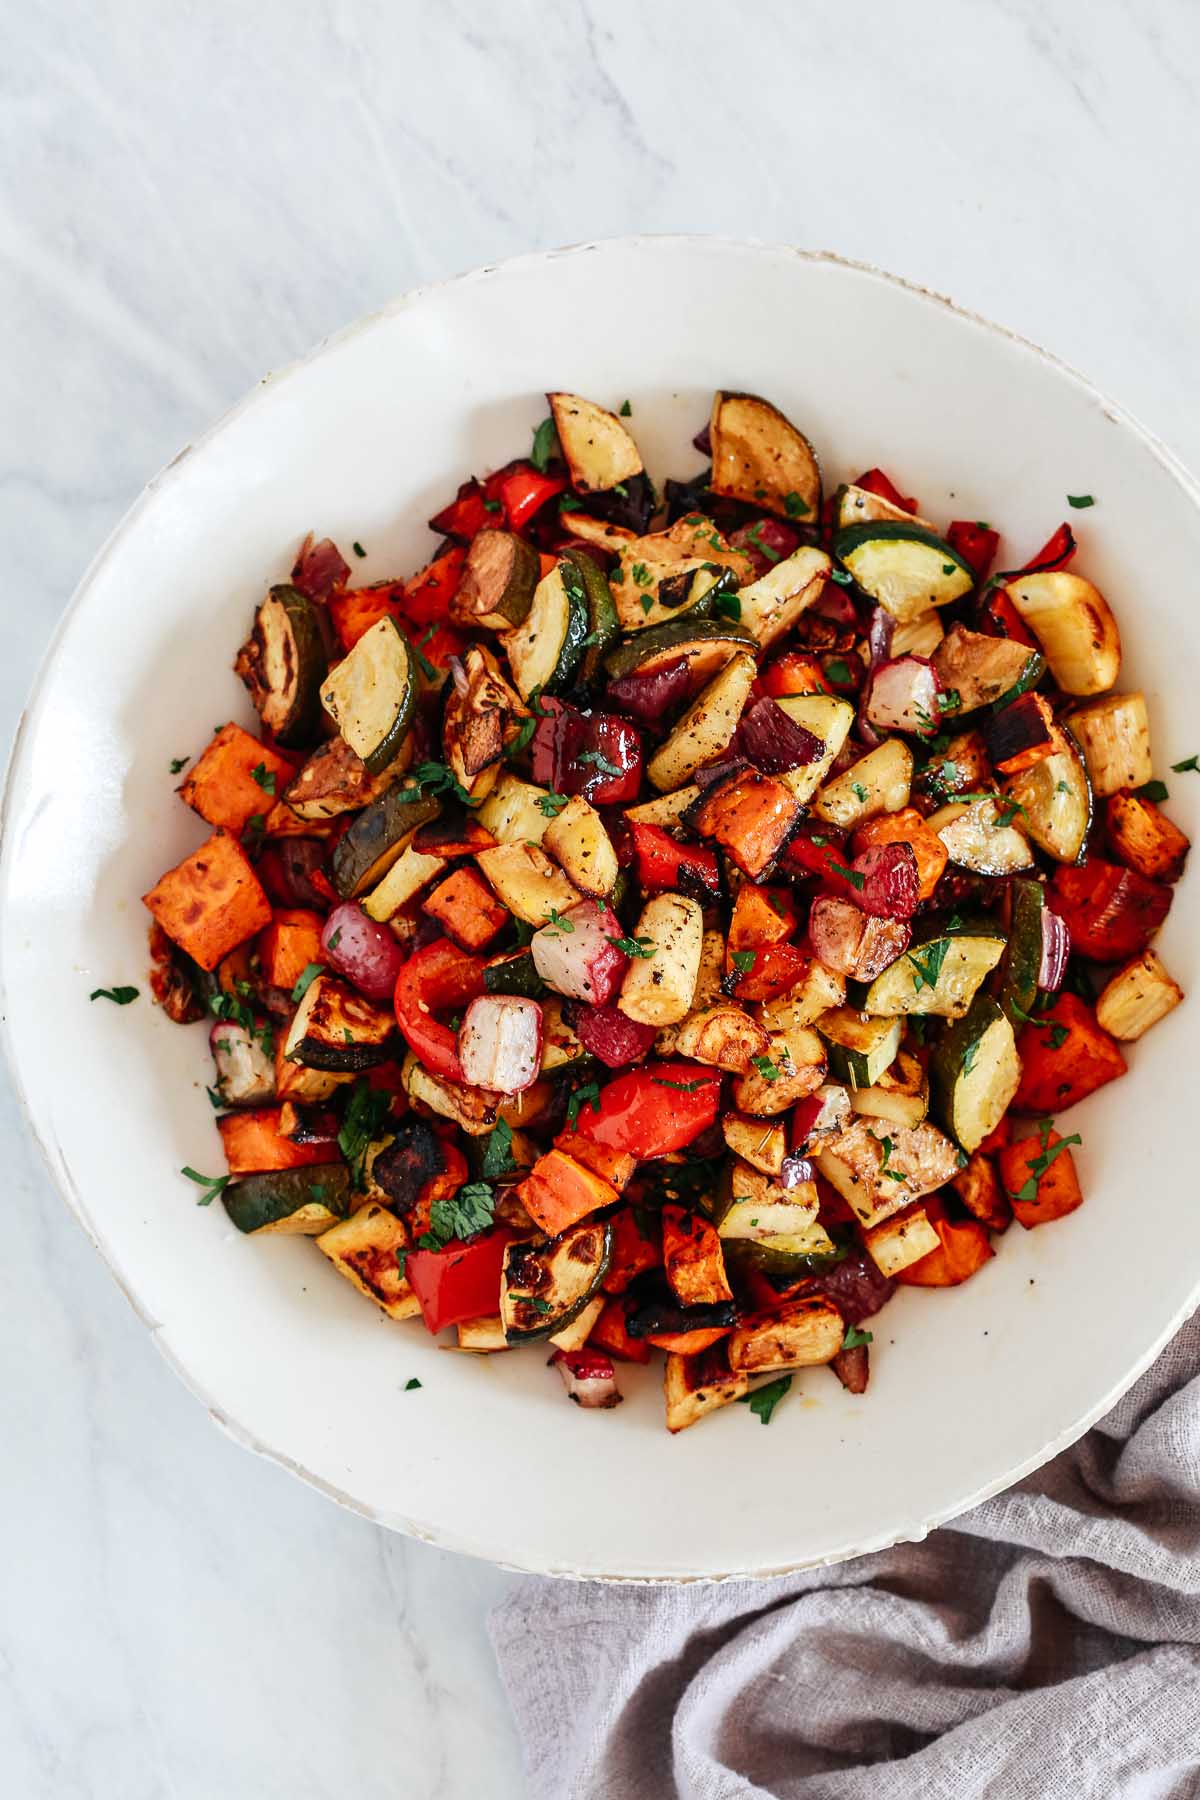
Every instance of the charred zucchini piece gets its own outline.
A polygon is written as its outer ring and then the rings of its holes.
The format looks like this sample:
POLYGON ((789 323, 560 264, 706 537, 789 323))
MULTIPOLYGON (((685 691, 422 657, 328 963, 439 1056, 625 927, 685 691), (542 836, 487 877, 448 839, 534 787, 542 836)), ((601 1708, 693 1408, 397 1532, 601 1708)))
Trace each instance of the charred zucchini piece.
POLYGON ((1004 590, 1043 650, 1054 679, 1063 692, 1075 695, 1100 694, 1115 685, 1121 664, 1121 642, 1116 622, 1102 594, 1088 580, 1063 569, 1022 574, 1009 581, 1004 590))
POLYGON ((1004 876, 1032 867, 1034 859, 1028 838, 1020 826, 1021 812, 1003 795, 986 793, 969 801, 949 803, 927 817, 926 826, 940 838, 952 863, 981 875, 1004 876))
POLYGON ((867 1017, 850 1007, 837 1007, 823 1014, 816 1022, 816 1030, 828 1045, 829 1073, 852 1088, 873 1089, 896 1060, 903 1030, 898 1018, 867 1017))
POLYGON ((786 715, 821 740, 826 749, 816 762, 783 773, 780 777, 801 804, 807 803, 821 785, 845 743, 854 721, 854 707, 846 700, 827 695, 811 694, 780 697, 776 702, 786 715))
POLYGON ((587 601, 589 626, 582 665, 582 679, 585 685, 592 686, 599 680, 604 660, 620 635, 620 623, 606 575, 593 558, 578 550, 571 550, 563 554, 576 565, 582 579, 587 601))
POLYGON ((916 1127, 902 1127, 856 1117, 849 1126, 825 1142, 814 1155, 817 1168, 850 1207, 860 1224, 869 1228, 907 1207, 913 1199, 942 1187, 954 1177, 959 1165, 959 1152, 943 1132, 926 1120, 916 1127))
POLYGON ((1002 1009, 1016 1030, 1032 1014, 1037 995, 1042 956, 1045 891, 1041 882, 1017 876, 1012 882, 1010 892, 1011 915, 1008 940, 999 968, 998 1000, 1002 1009))
POLYGON ((1021 1079, 1021 1067, 1011 1023, 997 1002, 988 995, 978 994, 966 1015, 946 1030, 935 1049, 931 1063, 934 1097, 942 1121, 966 1152, 973 1152, 996 1127, 1014 1098, 1021 1079))
POLYGON ((879 814, 899 812, 909 804, 914 766, 913 751, 900 737, 886 739, 822 789, 816 796, 812 808, 821 819, 847 829, 879 814))
POLYGON ((1042 695, 1030 692, 1000 706, 984 726, 983 733, 990 761, 998 774, 1013 775, 1030 769, 1051 755, 1058 746, 1059 736, 1049 703, 1042 695))
POLYGON ((323 974, 313 979, 301 1000, 288 1033, 284 1052, 285 1060, 297 1062, 305 1067, 333 1073, 355 1073, 385 1062, 394 1047, 396 1033, 394 1017, 371 1004, 348 985, 332 976, 323 974))
POLYGON ((821 473, 815 453, 807 438, 771 403, 756 395, 718 390, 714 396, 710 422, 712 453, 711 491, 735 499, 797 522, 818 523, 821 505, 821 473))
POLYGON ((609 678, 616 679, 635 674, 648 676, 658 674, 685 656, 689 662, 688 675, 693 693, 711 680, 734 656, 743 651, 756 652, 757 641, 748 630, 721 618, 697 618, 690 615, 684 619, 669 620, 638 633, 606 656, 604 666, 609 678))
POLYGON ((1120 1041, 1135 1041, 1181 1002, 1184 996, 1180 987, 1169 975, 1154 949, 1147 949, 1113 976, 1096 1000, 1096 1019, 1102 1028, 1120 1041))
POLYGON ((356 898, 376 886, 395 862, 416 830, 439 816, 440 804, 436 798, 423 795, 415 784, 403 784, 391 789, 370 805, 353 821, 338 842, 332 857, 332 884, 343 899, 356 898))
POLYGON ((643 472, 644 465, 634 439, 616 414, 576 394, 553 391, 547 395, 558 439, 574 491, 583 494, 607 492, 643 472))
POLYGON ((420 1314, 419 1302, 402 1272, 396 1253, 407 1246, 406 1226, 389 1211, 379 1205, 369 1204, 316 1239, 317 1246, 341 1274, 392 1318, 402 1320, 420 1314))
POLYGON ((850 572, 859 588, 903 624, 934 608, 950 603, 971 591, 975 584, 974 571, 943 538, 905 522, 887 521, 846 527, 835 535, 834 553, 850 572))
POLYGON ((678 519, 666 530, 627 539, 619 546, 617 564, 611 578, 612 595, 622 627, 630 633, 650 629, 686 611, 691 617, 711 613, 715 595, 753 579, 753 563, 746 553, 728 544, 712 520, 697 512, 678 519))
POLYGON ((569 687, 579 668, 589 630, 588 594, 577 562, 562 556, 554 568, 537 585, 527 617, 507 638, 508 657, 517 688, 526 702, 537 689, 541 693, 553 693, 569 687))
POLYGON ((289 585, 274 586, 257 610, 251 635, 239 652, 233 668, 249 692, 257 713, 278 743, 286 747, 303 746, 312 742, 319 732, 321 710, 320 688, 327 671, 327 657, 316 609, 307 597, 289 585))
POLYGON ((840 529, 855 525, 887 521, 912 525, 931 532, 937 530, 932 522, 899 507, 881 495, 853 484, 842 484, 835 497, 835 522, 840 529))
POLYGON ((336 736, 329 739, 311 755, 283 793, 283 801, 301 820, 317 822, 368 806, 392 786, 396 777, 390 767, 377 775, 370 774, 361 759, 343 738, 336 736))
POLYGON ((737 596, 742 626, 752 632, 760 648, 766 648, 791 629, 802 613, 821 596, 830 573, 831 561, 824 552, 810 546, 802 546, 750 584, 739 589, 737 596))
POLYGON ((1005 944, 1004 932, 989 916, 961 921, 954 929, 935 925, 916 933, 908 950, 870 984, 864 1000, 864 1010, 873 1016, 891 1018, 912 1014, 959 1018, 966 1013, 980 984, 1001 959, 1005 944))
POLYGON ((487 993, 515 995, 539 1000, 545 992, 545 985, 537 971, 531 951, 526 948, 494 959, 484 968, 484 988, 487 993))
POLYGON ((321 701, 337 724, 341 734, 373 775, 382 771, 395 759, 412 722, 419 688, 417 666, 407 640, 392 617, 385 617, 372 626, 328 675, 321 689, 321 701))
POLYGON ((469 549, 458 588, 450 603, 451 618, 460 625, 504 631, 522 623, 528 614, 539 577, 539 557, 531 545, 506 530, 486 528, 476 534, 469 549))
POLYGON ((1037 651, 1010 639, 975 632, 960 624, 955 624, 933 651, 932 662, 944 689, 951 690, 959 695, 958 717, 1006 698, 1013 698, 1035 686, 1045 672, 1046 661, 1037 651))
POLYGON ((1093 792, 1083 758, 1070 731, 1060 728, 1054 753, 1005 781, 1004 793, 1023 808, 1021 815, 1027 834, 1039 848, 1062 863, 1076 863, 1085 855, 1093 814, 1093 792))
POLYGON ((245 1234, 320 1235, 346 1215, 349 1206, 350 1184, 348 1168, 341 1162, 251 1174, 225 1188, 221 1198, 233 1226, 245 1234))
POLYGON ((692 702, 648 763, 646 773, 652 785, 661 791, 672 791, 689 782, 697 769, 723 751, 733 738, 756 676, 757 666, 753 656, 746 652, 733 657, 692 702))
POLYGON ((876 1085, 854 1088, 850 1095, 852 1111, 859 1116, 879 1119, 896 1125, 914 1126, 922 1122, 928 1111, 929 1097, 928 1082, 921 1064, 916 1057, 905 1051, 900 1051, 893 1065, 881 1075, 876 1085))
POLYGON ((612 1230, 608 1222, 589 1220, 572 1227, 552 1240, 519 1240, 507 1246, 502 1272, 500 1312, 508 1342, 517 1343, 550 1336, 571 1322, 596 1292, 608 1267, 612 1245, 612 1230))

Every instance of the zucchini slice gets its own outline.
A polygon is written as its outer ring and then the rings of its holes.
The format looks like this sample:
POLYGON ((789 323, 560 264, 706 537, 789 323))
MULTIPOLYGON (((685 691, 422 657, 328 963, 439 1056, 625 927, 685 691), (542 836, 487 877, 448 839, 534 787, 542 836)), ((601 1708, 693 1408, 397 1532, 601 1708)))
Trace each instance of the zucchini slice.
POLYGON ((904 624, 936 607, 948 604, 970 592, 976 583, 973 570, 943 538, 906 522, 888 521, 851 526, 838 532, 834 544, 835 554, 852 575, 860 590, 883 606, 896 620, 904 624))
POLYGON ((981 983, 1000 960, 1005 946, 1004 934, 991 918, 985 916, 965 921, 953 931, 937 926, 916 935, 908 950, 870 984, 864 1000, 864 1011, 876 1017, 893 1018, 912 1014, 959 1018, 966 1013, 981 983))
POLYGON ((575 549, 564 553, 577 567, 582 578, 587 600, 589 625, 581 676, 586 685, 594 685, 599 678, 604 659, 620 635, 620 623, 606 575, 599 565, 587 554, 575 549))
POLYGON ((1026 832, 1039 848, 1060 862, 1077 863, 1085 854, 1093 817, 1093 791, 1083 759, 1069 730, 1061 729, 1059 746, 1048 758, 1008 779, 1003 786, 1006 795, 1020 804, 1026 832))
POLYGON ((1038 991, 1038 979, 1042 957, 1043 933, 1042 915, 1045 905, 1045 890, 1039 881, 1016 876, 1011 885, 1011 917, 1008 941, 999 969, 998 999, 1002 1010, 1016 1028, 1032 1014, 1038 991))
POLYGON ((1068 571, 1056 570, 1021 575, 1008 582, 1004 590, 1041 646, 1055 681, 1065 693, 1076 695, 1100 694, 1115 685, 1121 664, 1121 642, 1116 622, 1103 596, 1089 581, 1068 571))
POLYGON ((553 391, 547 395, 560 447, 569 472, 572 489, 581 494, 606 492, 643 472, 644 464, 635 442, 616 414, 576 394, 553 391))
POLYGON ((811 694, 779 697, 776 703, 790 718, 821 739, 825 746, 824 754, 815 762, 783 773, 779 777, 790 789, 801 804, 806 804, 821 785, 845 743, 855 717, 854 708, 848 701, 834 696, 811 694))
POLYGON ((505 1253, 501 1282, 500 1313, 508 1343, 520 1343, 550 1336, 571 1322, 596 1292, 608 1267, 612 1246, 612 1230, 607 1221, 582 1221, 550 1241, 520 1240, 510 1244, 505 1253))
POLYGON ((965 1151, 972 1152, 996 1128, 1016 1094, 1022 1074, 1012 1024, 998 1003, 988 995, 979 994, 966 1014, 944 1033, 933 1054, 931 1066, 935 1099, 942 1121, 965 1151))
POLYGON ((821 596, 833 565, 826 553, 811 546, 802 546, 750 584, 739 589, 737 596, 742 626, 754 634, 760 648, 766 648, 790 629, 803 612, 821 596))
POLYGON ((887 521, 914 526, 932 533, 936 532, 935 524, 919 515, 907 512, 882 496, 853 484, 844 484, 835 495, 835 523, 839 529, 861 524, 887 521))
POLYGON ((484 990, 490 994, 510 994, 540 1000, 545 992, 545 985, 537 971, 531 950, 526 948, 498 956, 488 963, 484 970, 484 990))
POLYGON ((817 794, 812 810, 824 821, 848 829, 873 816, 901 811, 908 805, 911 793, 914 765, 912 748, 899 737, 888 739, 859 759, 846 771, 828 784, 817 794))
POLYGON ((557 692, 571 685, 580 664, 589 630, 589 608, 584 579, 576 562, 564 556, 536 587, 527 617, 507 638, 508 657, 517 688, 525 702, 535 693, 557 692))
POLYGON ((528 614, 538 580, 540 566, 537 551, 514 534, 500 529, 484 528, 472 540, 457 590, 450 602, 450 617, 460 625, 504 631, 522 623, 528 614))
POLYGON ((440 856, 420 851, 410 842, 392 863, 382 880, 363 898, 363 908, 369 917, 381 923, 388 921, 424 887, 444 872, 447 866, 446 859, 440 856))
POLYGON ((653 786, 660 791, 672 791, 689 782, 701 765, 710 761, 730 744, 757 673, 756 661, 750 653, 742 653, 733 657, 696 697, 647 764, 646 775, 653 786))
POLYGON ((1004 876, 1032 867, 1035 859, 1028 838, 1021 826, 1019 810, 1015 808, 1008 812, 1004 795, 986 793, 979 797, 951 803, 938 809, 926 819, 927 828, 939 836, 952 863, 982 875, 1004 876))
POLYGON ((322 703, 338 725, 340 733, 373 775, 380 772, 395 759, 413 720, 419 687, 417 665, 407 640, 392 617, 385 617, 372 626, 328 675, 321 690, 322 703))
POLYGON ((386 1062, 395 1045, 396 1031, 393 1015, 371 1004, 346 983, 323 973, 310 982, 289 1028, 284 1051, 285 1059, 312 1069, 335 1073, 355 1073, 386 1062))
POLYGON ((581 896, 567 877, 535 843, 500 844, 476 853, 476 862, 500 901, 519 919, 538 928, 548 922, 553 911, 564 913, 580 902, 581 896))
POLYGON ((815 1182, 806 1179, 788 1187, 735 1159, 725 1166, 719 1191, 712 1204, 712 1217, 723 1245, 733 1243, 758 1252, 754 1259, 759 1267, 771 1267, 770 1253, 776 1251, 789 1260, 797 1255, 822 1254, 822 1239, 827 1254, 833 1247, 817 1220, 819 1200, 815 1182))
POLYGON ((874 1089, 897 1058, 903 1030, 898 1018, 867 1017, 846 1005, 826 1012, 816 1020, 816 1030, 828 1045, 829 1073, 853 1089, 874 1089))
POLYGON ((753 580, 754 570, 749 555, 729 545, 712 520, 700 513, 690 513, 675 521, 667 530, 632 538, 621 544, 610 584, 622 627, 630 633, 653 627, 684 612, 710 611, 714 590, 724 591, 753 580))
POLYGON ((891 1068, 882 1074, 874 1086, 854 1088, 851 1094, 851 1109, 858 1116, 878 1119, 901 1126, 916 1126, 927 1116, 929 1101, 928 1083, 921 1063, 911 1053, 901 1050, 891 1068))
POLYGON ((285 805, 299 818, 307 822, 321 822, 368 806, 393 786, 397 772, 392 766, 377 775, 370 774, 359 756, 341 736, 330 738, 310 755, 282 796, 285 805))
POLYGON ((439 816, 441 803, 434 797, 423 795, 418 786, 407 784, 393 788, 376 800, 354 819, 339 841, 334 851, 331 865, 332 883, 341 899, 356 898, 378 884, 396 861, 416 830, 439 816))
POLYGON ((1039 652, 1010 639, 976 632, 956 623, 933 651, 932 663, 944 689, 957 692, 960 701, 956 717, 1005 699, 1017 697, 1036 684, 1045 672, 1046 662, 1039 652))
POLYGON ((1069 713, 1064 722, 1081 747, 1092 789, 1097 797, 1107 797, 1123 789, 1137 789, 1149 782, 1153 772, 1148 714, 1144 695, 1140 692, 1111 695, 1069 713))
POLYGON ((419 1302, 400 1269, 396 1252, 407 1245, 406 1226, 388 1210, 372 1202, 316 1239, 317 1246, 341 1274, 392 1318, 402 1320, 420 1314, 419 1302))
POLYGON ((251 635, 239 652, 233 668, 248 689, 257 713, 278 742, 288 748, 311 743, 319 733, 321 704, 320 688, 329 666, 315 606, 294 587, 283 585, 272 588, 257 610, 251 635))
POLYGON ((818 523, 821 505, 821 473, 815 453, 807 438, 771 403, 756 395, 718 390, 714 395, 710 424, 712 455, 711 491, 798 522, 818 523))
POLYGON ((343 1162, 251 1174, 224 1189, 221 1200, 232 1223, 242 1233, 260 1235, 320 1235, 345 1216, 349 1205, 350 1189, 349 1172, 343 1162))
POLYGON ((735 655, 744 650, 757 652, 757 641, 749 631, 724 619, 689 617, 669 620, 638 633, 607 655, 604 661, 605 671, 612 680, 631 675, 655 675, 686 656, 689 666, 688 673, 693 693, 713 678, 735 655))

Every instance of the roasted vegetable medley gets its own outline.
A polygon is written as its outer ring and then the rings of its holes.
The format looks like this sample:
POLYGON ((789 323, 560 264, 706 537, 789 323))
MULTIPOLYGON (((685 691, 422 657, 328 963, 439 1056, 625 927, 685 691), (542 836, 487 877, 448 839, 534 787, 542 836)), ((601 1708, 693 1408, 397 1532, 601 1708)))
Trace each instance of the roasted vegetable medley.
POLYGON ((556 392, 529 456, 463 485, 430 525, 443 541, 419 574, 360 586, 334 543, 305 541, 289 581, 269 589, 235 663, 261 724, 221 726, 178 789, 212 834, 149 892, 154 995, 177 1021, 210 1020, 214 1106, 229 1173, 196 1179, 242 1232, 310 1234, 330 1265, 395 1320, 415 1319, 478 1354, 537 1344, 584 1407, 619 1401, 615 1365, 663 1354, 670 1431, 744 1397, 765 1422, 797 1367, 825 1363, 852 1393, 867 1387, 872 1318, 901 1283, 936 1289, 968 1281, 993 1257, 995 1237, 1057 1220, 1082 1203, 1070 1146, 1053 1117, 1126 1071, 1125 1049, 1183 998, 1153 948, 1189 845, 1160 809, 1144 695, 1122 689, 1119 628, 1065 523, 1025 565, 993 575, 1000 536, 982 520, 934 524, 877 468, 825 495, 814 450, 766 399, 721 391, 695 444, 707 467, 655 490, 635 443, 631 413, 556 392))

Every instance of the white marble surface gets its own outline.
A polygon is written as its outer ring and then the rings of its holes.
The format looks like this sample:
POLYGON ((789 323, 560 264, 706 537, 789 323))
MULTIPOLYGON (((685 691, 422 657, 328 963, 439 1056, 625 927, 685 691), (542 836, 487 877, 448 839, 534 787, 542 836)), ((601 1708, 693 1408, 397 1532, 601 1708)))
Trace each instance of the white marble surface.
MULTIPOLYGON (((1200 12, 1186 0, 971 0, 864 0, 856 12, 776 0, 737 10, 706 0, 609 0, 603 5, 393 0, 166 0, 33 0, 5 16, 0 59, 0 318, 0 569, 0 730, 11 736, 25 690, 78 574, 149 475, 268 368, 407 286, 524 249, 635 230, 702 230, 824 246, 892 268, 1034 336, 1084 369, 1199 466, 1197 256, 1185 188, 1200 151, 1200 12)), ((483 1628, 509 1577, 379 1532, 224 1440, 169 1372, 52 1190, 6 1093, 0 1096, 7 1221, 0 1272, 0 1540, 0 1791, 18 1800, 263 1800, 266 1796, 513 1800, 523 1792, 519 1753, 483 1628)))

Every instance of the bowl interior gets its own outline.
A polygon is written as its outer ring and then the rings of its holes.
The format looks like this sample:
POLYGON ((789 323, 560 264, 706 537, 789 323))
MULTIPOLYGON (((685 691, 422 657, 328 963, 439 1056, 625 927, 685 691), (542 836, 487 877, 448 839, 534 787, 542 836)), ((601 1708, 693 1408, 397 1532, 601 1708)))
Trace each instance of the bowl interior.
MULTIPOLYGON (((877 1322, 871 1392, 855 1400, 823 1369, 800 1375, 768 1432, 740 1405, 674 1440, 664 1431, 657 1373, 623 1369, 626 1405, 595 1418, 568 1404, 541 1356, 478 1358, 446 1353, 415 1326, 395 1326, 352 1292, 303 1239, 246 1243, 177 1171, 224 1167, 203 1088, 210 1075, 204 1030, 180 1031, 147 1002, 143 891, 204 834, 173 793, 171 758, 197 753, 220 721, 253 717, 229 666, 254 604, 309 529, 367 547, 356 579, 412 573, 435 546, 423 522, 463 477, 523 450, 553 385, 632 407, 631 425, 655 477, 691 474, 702 461, 689 446, 716 384, 766 393, 811 436, 830 484, 878 462, 936 519, 987 517, 1003 531, 1002 559, 1021 561, 1068 515, 1082 540, 1080 566, 1110 597, 1126 639, 1123 684, 1148 691, 1159 772, 1199 749, 1193 588, 1200 552, 1196 491, 1162 451, 1079 379, 1029 346, 912 289, 829 258, 700 240, 646 240, 532 257, 409 297, 272 379, 153 483, 88 574, 44 672, 19 740, 7 799, 2 908, 9 1043, 35 1128, 59 1183, 166 1352, 215 1416, 247 1441, 382 1522, 510 1565, 591 1576, 674 1577, 766 1572, 863 1551, 924 1531, 1035 1465, 1101 1414, 1198 1299, 1200 1232, 1184 1081, 1198 1016, 1184 1006, 1132 1051, 1129 1077, 1069 1115, 1087 1205, 1049 1230, 1008 1232, 994 1261, 962 1291, 901 1293, 877 1322), (137 982, 144 999, 125 1010, 87 1002, 92 987, 137 982), (1095 495, 1091 511, 1066 514, 1067 492, 1095 495)), ((1159 946, 1173 974, 1190 990, 1198 944, 1196 883, 1184 880, 1159 946)), ((1171 813, 1192 835, 1200 824, 1200 776, 1172 777, 1171 813)))

